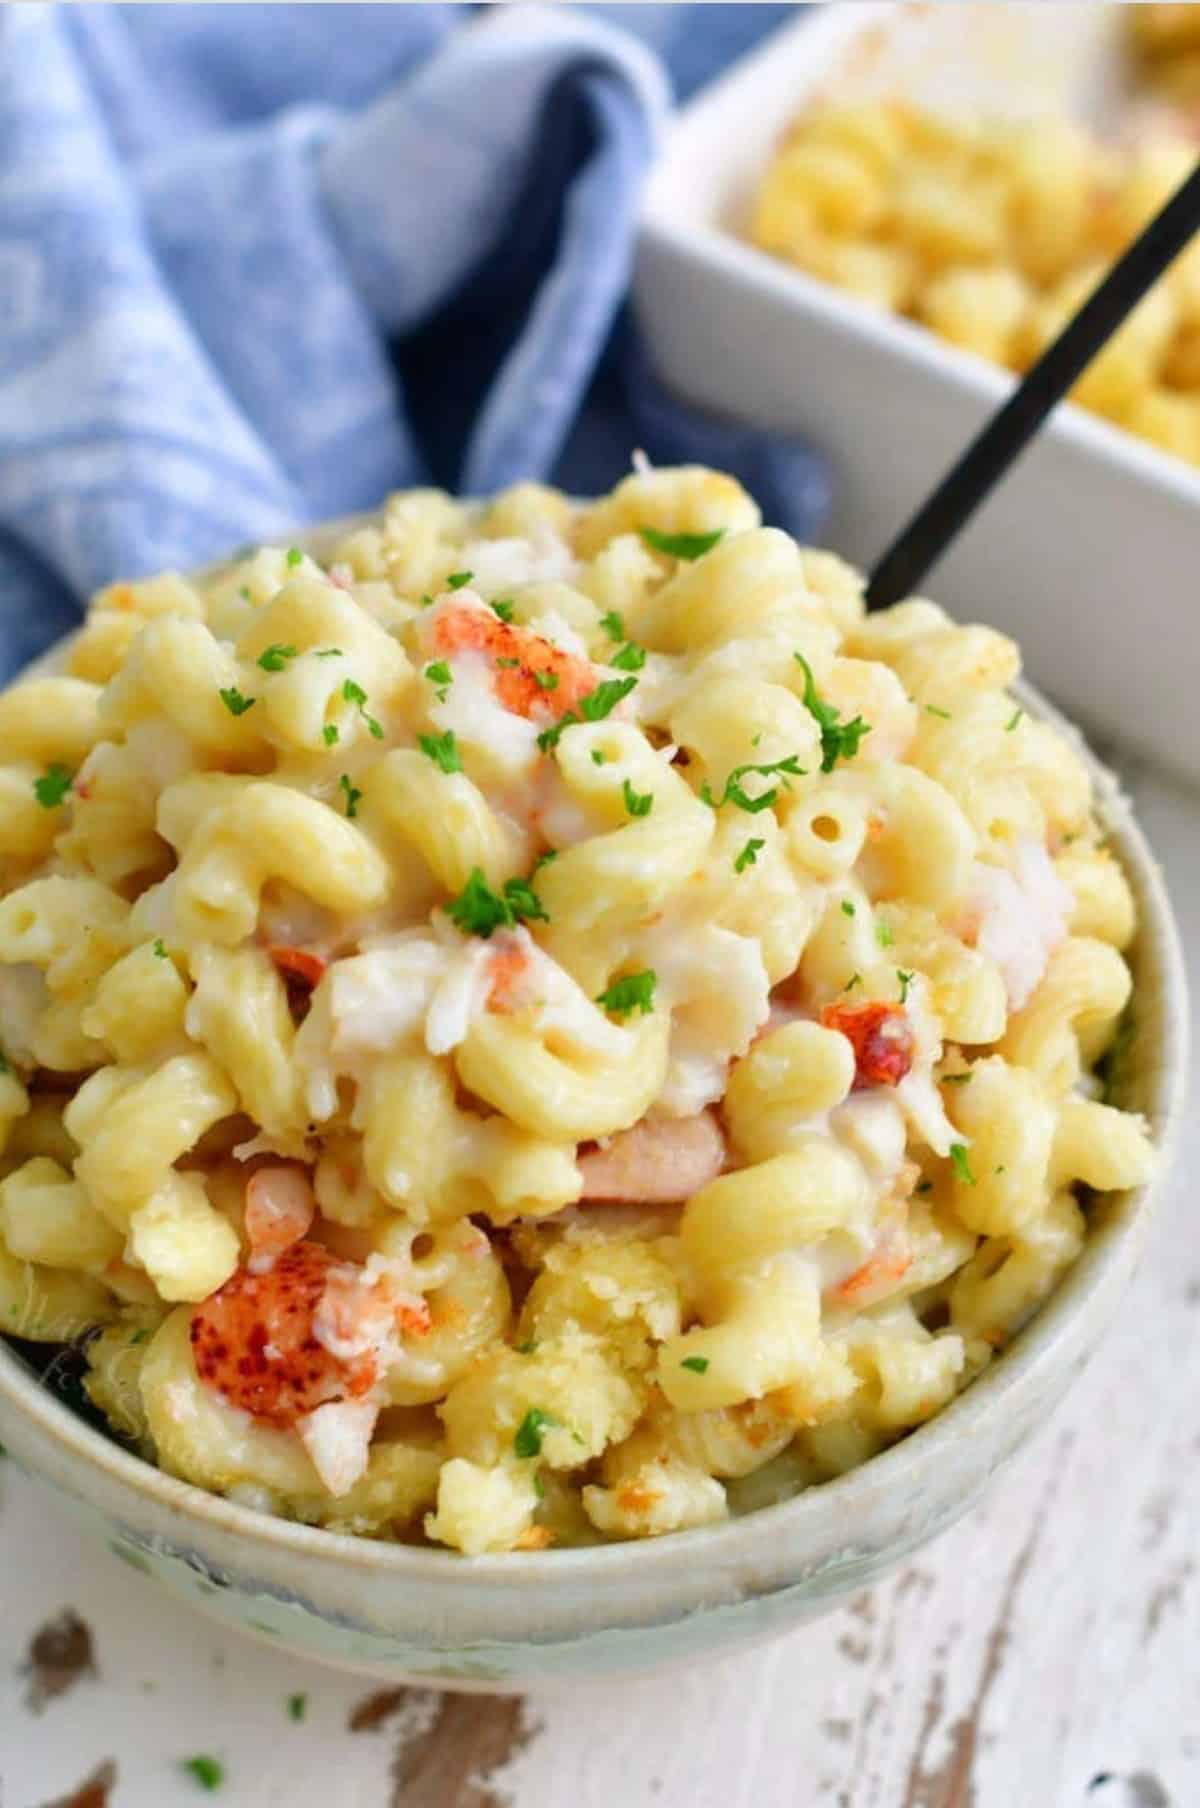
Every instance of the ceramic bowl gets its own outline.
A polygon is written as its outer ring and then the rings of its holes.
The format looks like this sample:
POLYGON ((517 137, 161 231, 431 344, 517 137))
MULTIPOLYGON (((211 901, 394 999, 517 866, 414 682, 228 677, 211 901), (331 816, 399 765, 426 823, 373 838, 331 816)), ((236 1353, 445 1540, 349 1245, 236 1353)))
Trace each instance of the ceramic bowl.
MULTIPOLYGON (((272 1518, 168 1476, 106 1439, 37 1382, 16 1353, 0 1340, 0 1440, 20 1463, 51 1486, 79 1520, 120 1558, 212 1616, 297 1654, 383 1679, 499 1691, 649 1672, 685 1660, 712 1659, 818 1616, 882 1575, 957 1519, 979 1495, 996 1469, 1042 1426, 1106 1329, 1136 1264, 1166 1170, 1185 1083, 1187 1025, 1186 987, 1178 937, 1157 865, 1111 775, 1087 755, 1101 815, 1137 896, 1141 927, 1134 952, 1136 1027, 1122 1102, 1145 1113, 1162 1155, 1150 1186, 1106 1200, 1079 1261, 1041 1311, 976 1383, 931 1421, 858 1469, 783 1503, 723 1524, 652 1540, 576 1550, 477 1557, 359 1540, 272 1518)), ((1073 733, 1035 693, 1022 689, 1025 706, 1073 733)), ((331 529, 305 540, 318 554, 331 529)))

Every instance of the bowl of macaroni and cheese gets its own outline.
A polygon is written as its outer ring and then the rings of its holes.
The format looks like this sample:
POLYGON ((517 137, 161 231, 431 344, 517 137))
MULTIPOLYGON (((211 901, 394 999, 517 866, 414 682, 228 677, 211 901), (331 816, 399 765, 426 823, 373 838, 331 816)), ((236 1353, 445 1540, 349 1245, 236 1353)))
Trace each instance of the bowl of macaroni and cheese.
POLYGON ((1110 1317, 1144 1234, 1183 1072, 1181 965, 1159 875, 1116 789, 1066 725, 1021 686, 1015 643, 921 599, 869 616, 853 569, 768 527, 735 481, 701 468, 641 469, 591 504, 527 483, 477 505, 428 490, 395 495, 380 514, 205 570, 111 585, 55 659, 0 696, 0 1434, 131 1562, 218 1615, 300 1651, 366 1671, 490 1688, 648 1668, 760 1637, 822 1610, 951 1521, 1049 1412, 1110 1317))

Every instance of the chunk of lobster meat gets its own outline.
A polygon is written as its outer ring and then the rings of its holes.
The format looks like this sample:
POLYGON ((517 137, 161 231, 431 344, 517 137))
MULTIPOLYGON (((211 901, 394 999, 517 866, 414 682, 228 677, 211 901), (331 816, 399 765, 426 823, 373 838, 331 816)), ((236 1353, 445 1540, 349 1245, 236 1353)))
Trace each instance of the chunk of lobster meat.
POLYGON ((247 1267, 252 1274, 260 1274, 269 1269, 283 1252, 307 1236, 316 1212, 316 1200, 308 1170, 298 1163, 263 1166, 253 1174, 247 1184, 245 1198, 245 1229, 251 1252, 247 1267))
POLYGON ((861 1309, 885 1298, 906 1275, 913 1262, 912 1248, 903 1222, 897 1219, 885 1224, 870 1257, 831 1291, 830 1298, 839 1304, 861 1309))
POLYGON ((380 1411, 377 1401, 334 1401, 317 1408, 298 1422, 296 1429, 324 1487, 334 1497, 345 1495, 365 1473, 368 1466, 371 1440, 380 1411))
POLYGON ((273 963, 285 980, 311 991, 319 984, 329 964, 324 956, 312 949, 296 946, 274 944, 268 947, 267 951, 273 963))
POLYGON ((527 628, 503 621, 487 608, 464 606, 441 611, 434 624, 432 642, 435 651, 448 658, 465 651, 483 654, 491 666, 493 692, 505 709, 524 718, 552 719, 577 709, 583 698, 596 689, 600 677, 588 660, 565 650, 527 628))
POLYGON ((645 1119, 609 1139, 606 1146, 593 1149, 577 1158, 583 1181, 583 1200, 668 1204, 684 1202, 721 1173, 726 1161, 726 1144, 715 1114, 707 1110, 687 1119, 645 1119))
POLYGON ((353 1267, 313 1242, 302 1241, 285 1250, 269 1270, 257 1275, 242 1267, 220 1289, 194 1309, 189 1336, 198 1377, 232 1405, 283 1429, 329 1402, 361 1399, 371 1392, 379 1376, 379 1359, 373 1347, 344 1357, 321 1340, 316 1320, 331 1277, 353 1267))
POLYGON ((901 1005, 884 1001, 871 1001, 858 1005, 837 1003, 826 1006, 820 1013, 821 1024, 844 1035, 851 1042, 855 1058, 854 1090, 880 1085, 895 1086, 911 1071, 915 1050, 915 1035, 909 1016, 901 1005))

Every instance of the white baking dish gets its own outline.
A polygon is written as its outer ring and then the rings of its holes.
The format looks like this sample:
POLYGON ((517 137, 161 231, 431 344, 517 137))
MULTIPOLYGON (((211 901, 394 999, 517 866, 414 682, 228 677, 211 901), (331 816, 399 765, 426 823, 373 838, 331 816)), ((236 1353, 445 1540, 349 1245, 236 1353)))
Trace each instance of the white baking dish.
MULTIPOLYGON (((818 89, 873 83, 925 96, 948 84, 957 98, 1025 108, 1063 101, 1093 115, 1111 104, 1119 86, 1115 6, 925 7, 842 3, 781 30, 680 114, 651 179, 641 225, 634 298, 655 365, 671 388, 694 403, 775 429, 805 432, 829 454, 836 479, 835 513, 824 538, 841 552, 868 566, 1013 385, 1011 376, 780 262, 734 236, 757 178, 788 123, 818 89), (1024 60, 1031 40, 1039 45, 1036 75, 1024 60)), ((1072 405, 1063 405, 929 580, 928 589, 957 615, 990 621, 1022 640, 1031 675, 1092 729, 1200 778, 1200 472, 1072 405)))

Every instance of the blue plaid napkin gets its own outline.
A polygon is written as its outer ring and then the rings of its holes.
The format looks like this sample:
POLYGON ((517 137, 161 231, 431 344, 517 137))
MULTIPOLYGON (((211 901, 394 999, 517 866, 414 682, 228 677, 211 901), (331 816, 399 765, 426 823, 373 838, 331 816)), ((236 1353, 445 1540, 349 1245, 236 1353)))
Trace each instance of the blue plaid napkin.
POLYGON ((671 80, 683 96, 788 15, 790 8, 748 5, 569 8, 227 4, 154 6, 25 6, 0 8, 0 677, 71 625, 90 589, 115 577, 198 562, 236 544, 374 503, 390 488, 433 482, 480 493, 525 476, 551 476, 579 490, 610 485, 638 443, 657 461, 697 458, 738 470, 793 531, 811 532, 827 502, 823 466, 806 448, 693 414, 666 395, 646 367, 623 311, 640 188, 669 109, 671 80))

